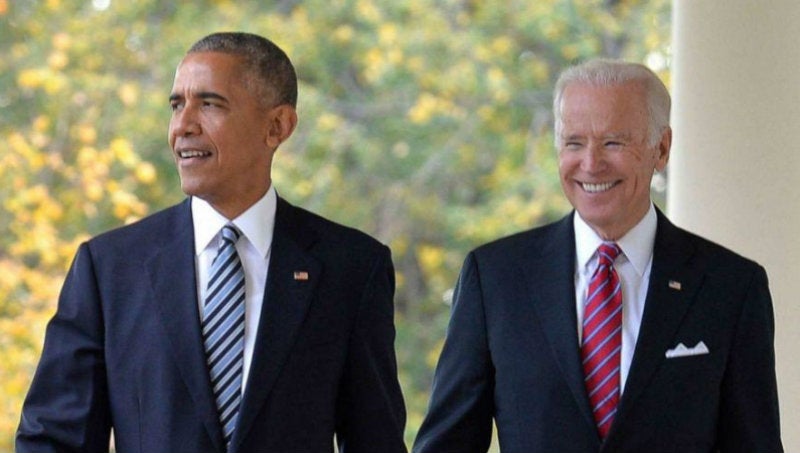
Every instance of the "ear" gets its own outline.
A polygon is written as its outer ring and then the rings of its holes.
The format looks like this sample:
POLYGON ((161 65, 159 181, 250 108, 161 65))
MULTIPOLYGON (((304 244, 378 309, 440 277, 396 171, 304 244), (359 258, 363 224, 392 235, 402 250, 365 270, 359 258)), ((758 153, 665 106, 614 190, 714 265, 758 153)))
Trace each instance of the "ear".
POLYGON ((658 150, 658 154, 656 163, 655 170, 659 172, 663 171, 666 166, 668 162, 670 153, 672 138, 672 130, 668 125, 664 130, 660 141, 657 148, 658 150))
POLYGON ((268 113, 268 128, 265 140, 267 146, 272 149, 276 149, 282 143, 291 136, 297 124, 298 119, 296 111, 294 107, 288 104, 281 104, 271 109, 268 113))

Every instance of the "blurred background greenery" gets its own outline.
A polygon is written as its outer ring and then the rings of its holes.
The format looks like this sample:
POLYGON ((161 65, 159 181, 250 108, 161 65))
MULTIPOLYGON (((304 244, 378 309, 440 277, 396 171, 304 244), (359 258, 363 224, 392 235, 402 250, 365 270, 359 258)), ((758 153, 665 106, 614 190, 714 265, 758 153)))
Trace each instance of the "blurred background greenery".
POLYGON ((551 92, 555 77, 563 66, 594 56, 619 57, 648 64, 669 83, 670 0, 279 0, 270 2, 211 0, 168 2, 157 0, 0 0, 0 281, 0 451, 11 451, 20 407, 40 352, 46 320, 52 315, 59 288, 78 243, 94 234, 135 220, 183 199, 165 137, 170 110, 167 100, 175 68, 188 46, 208 32, 241 29, 267 36, 285 49, 295 64, 300 77, 299 126, 293 137, 278 150, 273 171, 277 191, 291 202, 373 234, 392 248, 397 273, 396 316, 400 378, 408 408, 407 439, 409 446, 425 413, 434 366, 439 354, 449 314, 449 296, 464 257, 470 248, 490 239, 555 220, 570 209, 560 192, 552 133, 551 92))

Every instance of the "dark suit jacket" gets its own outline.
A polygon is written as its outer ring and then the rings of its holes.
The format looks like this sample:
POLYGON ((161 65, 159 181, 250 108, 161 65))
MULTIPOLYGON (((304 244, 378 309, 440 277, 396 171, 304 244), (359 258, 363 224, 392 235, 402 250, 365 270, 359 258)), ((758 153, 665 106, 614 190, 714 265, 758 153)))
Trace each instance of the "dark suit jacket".
POLYGON ((414 453, 485 452, 489 446, 494 416, 502 453, 593 453, 716 452, 769 453, 781 451, 773 344, 774 317, 764 268, 673 225, 659 212, 652 268, 643 318, 631 368, 611 432, 601 446, 585 390, 580 362, 574 285, 575 247, 572 215, 550 225, 512 236, 476 249, 466 259, 454 296, 451 321, 435 376, 430 407, 415 444, 414 453), (664 353, 682 343, 690 348, 703 340, 710 354, 667 359, 664 353))
MULTIPOLYGON (((23 409, 16 442, 17 452, 108 452, 109 430, 113 428, 117 453, 198 453, 223 451, 222 435, 205 361, 198 312, 191 210, 188 200, 137 223, 99 236, 80 246, 61 293, 57 312, 48 326, 42 357, 23 409)), ((398 382, 394 346, 393 302, 394 276, 389 249, 366 235, 325 220, 279 199, 265 296, 251 369, 230 452, 332 452, 335 432, 341 453, 406 452, 403 440, 405 410, 398 382), (295 280, 294 271, 308 272, 308 280, 295 280)))

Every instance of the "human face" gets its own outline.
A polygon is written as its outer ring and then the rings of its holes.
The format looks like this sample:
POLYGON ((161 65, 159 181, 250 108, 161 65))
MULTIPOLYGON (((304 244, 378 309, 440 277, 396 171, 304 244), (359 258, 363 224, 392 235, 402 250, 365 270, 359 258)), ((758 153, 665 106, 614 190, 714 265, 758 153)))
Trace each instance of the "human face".
POLYGON ((277 145, 271 141, 274 111, 265 107, 246 76, 241 57, 218 52, 189 53, 178 66, 170 98, 172 114, 169 126, 169 141, 180 177, 182 190, 187 194, 204 199, 228 219, 233 219, 262 197, 271 184, 270 174, 272 158, 277 145))
POLYGON ((667 127, 657 145, 648 145, 648 116, 645 99, 645 90, 641 83, 633 81, 614 86, 599 86, 576 82, 565 87, 562 100, 562 131, 558 138, 560 179, 564 193, 582 218, 605 240, 618 240, 644 217, 650 206, 650 184, 654 171, 662 171, 667 164, 671 140, 671 131, 667 127))

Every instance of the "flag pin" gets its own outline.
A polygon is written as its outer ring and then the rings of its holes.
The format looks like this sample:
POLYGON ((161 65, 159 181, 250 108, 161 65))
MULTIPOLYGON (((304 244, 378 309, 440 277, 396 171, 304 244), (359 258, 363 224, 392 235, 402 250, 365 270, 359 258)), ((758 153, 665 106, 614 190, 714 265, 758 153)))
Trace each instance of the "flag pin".
POLYGON ((682 287, 681 282, 676 281, 674 280, 670 280, 668 283, 669 288, 680 291, 682 287))
POLYGON ((309 276, 308 272, 302 271, 294 271, 293 276, 294 280, 299 281, 304 281, 308 280, 309 276))

